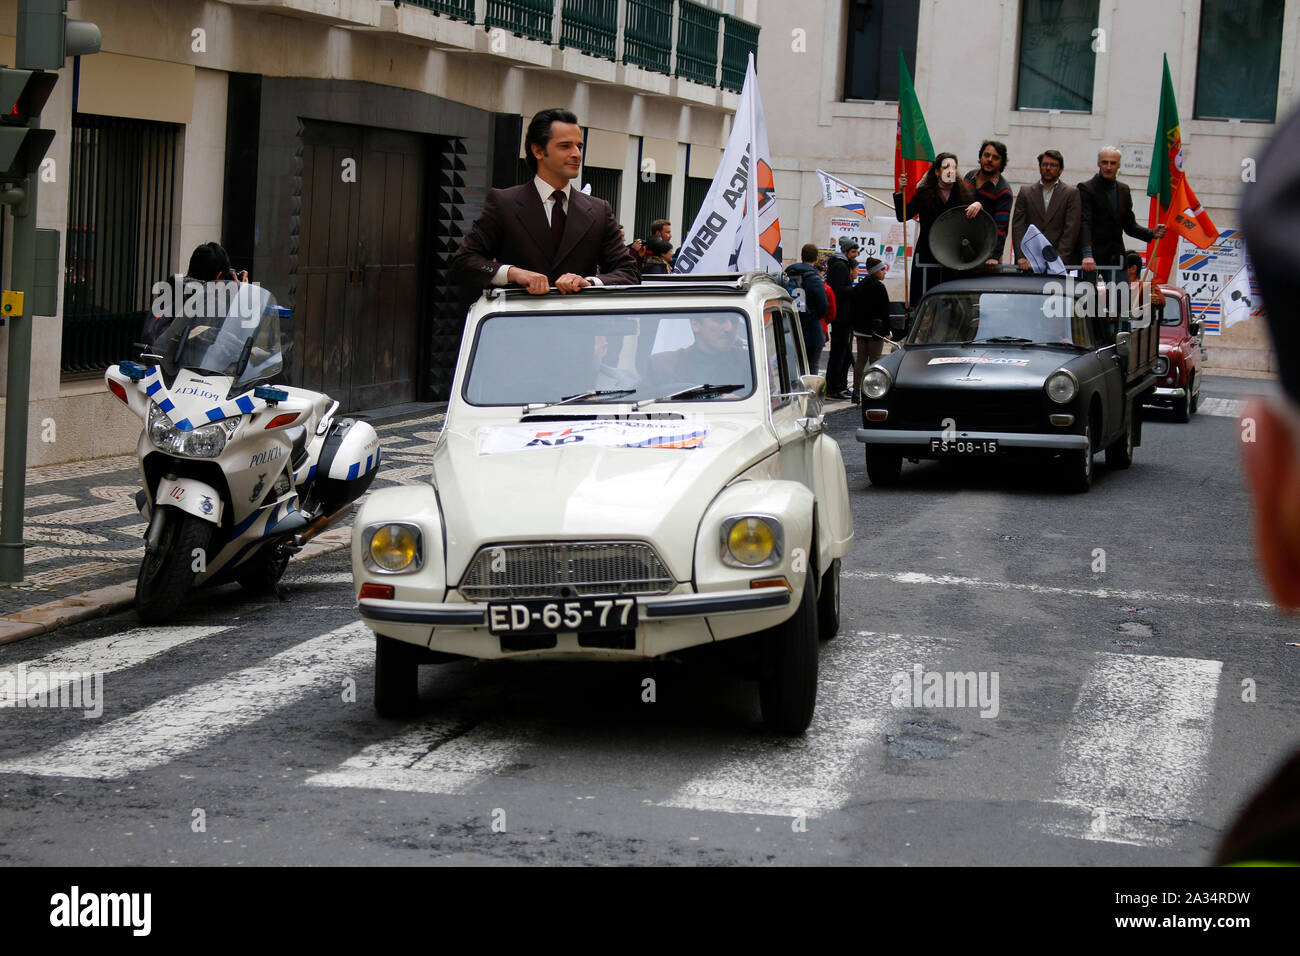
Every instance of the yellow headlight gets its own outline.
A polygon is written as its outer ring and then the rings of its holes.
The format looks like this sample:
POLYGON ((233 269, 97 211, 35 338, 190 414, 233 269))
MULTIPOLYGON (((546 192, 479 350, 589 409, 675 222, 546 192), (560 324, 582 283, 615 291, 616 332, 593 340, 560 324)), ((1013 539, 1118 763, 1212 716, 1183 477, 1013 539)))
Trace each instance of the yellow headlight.
POLYGON ((728 549, 735 559, 744 565, 757 565, 767 560, 772 554, 775 544, 775 535, 769 523, 761 518, 751 517, 739 520, 733 525, 728 536, 728 549))
POLYGON ((416 533, 408 526, 396 524, 390 524, 377 527, 371 538, 369 549, 372 560, 379 567, 387 571, 394 572, 405 570, 415 559, 418 552, 418 539, 416 533))

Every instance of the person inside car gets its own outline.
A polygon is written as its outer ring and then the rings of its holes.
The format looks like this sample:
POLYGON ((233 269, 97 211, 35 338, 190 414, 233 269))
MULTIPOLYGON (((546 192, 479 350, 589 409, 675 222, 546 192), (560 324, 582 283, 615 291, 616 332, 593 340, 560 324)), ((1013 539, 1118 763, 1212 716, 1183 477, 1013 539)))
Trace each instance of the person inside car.
POLYGON ((748 351, 743 347, 737 316, 730 314, 706 314, 690 317, 690 326, 694 336, 694 343, 686 348, 657 354, 651 357, 650 372, 652 379, 662 383, 681 383, 685 385, 706 384, 716 385, 746 383, 750 381, 748 351))

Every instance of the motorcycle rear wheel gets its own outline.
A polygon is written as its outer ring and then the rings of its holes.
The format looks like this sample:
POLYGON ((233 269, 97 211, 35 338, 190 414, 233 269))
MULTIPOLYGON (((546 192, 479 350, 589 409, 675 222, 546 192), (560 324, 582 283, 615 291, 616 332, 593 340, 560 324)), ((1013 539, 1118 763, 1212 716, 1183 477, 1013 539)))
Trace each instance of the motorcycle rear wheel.
POLYGON ((263 594, 273 589, 283 575, 292 555, 281 546, 263 550, 264 551, 248 561, 236 576, 236 580, 245 591, 254 595, 263 594))
POLYGON ((146 551, 137 580, 135 607, 140 620, 147 624, 162 624, 175 614, 192 584, 197 573, 194 569, 196 551, 206 551, 211 539, 214 525, 189 514, 168 508, 160 512, 163 524, 157 548, 154 552, 146 551))

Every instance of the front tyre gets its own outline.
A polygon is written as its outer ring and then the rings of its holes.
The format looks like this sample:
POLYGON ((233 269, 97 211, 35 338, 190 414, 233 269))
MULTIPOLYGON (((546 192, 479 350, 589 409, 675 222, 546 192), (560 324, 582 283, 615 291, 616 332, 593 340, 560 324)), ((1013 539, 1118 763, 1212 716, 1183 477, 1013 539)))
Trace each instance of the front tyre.
POLYGON ((1139 413, 1139 409, 1134 406, 1129 409, 1129 415, 1127 419, 1124 434, 1105 450, 1105 460, 1108 468, 1118 470, 1126 469, 1132 466, 1135 440, 1136 417, 1139 413))
POLYGON ((865 460, 867 475, 872 485, 884 487, 896 486, 900 479, 902 460, 902 454, 886 447, 867 445, 865 451, 865 460))
POLYGON ((830 567, 822 576, 820 592, 817 605, 818 633, 820 640, 825 641, 829 640, 837 634, 840 624, 840 574, 841 560, 837 558, 832 561, 830 567))
POLYGON ((762 716, 765 726, 774 733, 786 735, 801 735, 810 724, 815 707, 818 669, 817 609, 814 582, 806 578, 799 607, 789 620, 762 635, 764 656, 763 673, 759 687, 762 716))
POLYGON ((146 550, 137 579, 135 607, 140 620, 147 624, 163 623, 174 616, 195 578, 195 551, 206 551, 215 528, 212 524, 193 515, 170 508, 163 508, 158 512, 163 525, 156 550, 146 550))
POLYGON ((1083 493, 1090 489, 1093 477, 1093 458, 1095 451, 1093 444, 1093 430, 1091 419, 1085 426, 1084 436, 1086 440, 1085 448, 1078 451, 1069 451, 1061 453, 1059 463, 1061 471, 1061 486, 1064 491, 1071 493, 1083 493))
POLYGON ((389 637, 376 634, 374 708, 380 717, 394 718, 407 717, 415 713, 418 703, 418 666, 423 656, 423 648, 389 637))

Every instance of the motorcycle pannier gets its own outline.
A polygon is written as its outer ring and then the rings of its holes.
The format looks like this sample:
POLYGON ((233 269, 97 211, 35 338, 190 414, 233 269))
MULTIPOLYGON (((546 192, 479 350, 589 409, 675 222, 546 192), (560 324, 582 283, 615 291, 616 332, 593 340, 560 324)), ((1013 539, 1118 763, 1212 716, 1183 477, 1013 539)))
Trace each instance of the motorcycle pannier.
POLYGON ((333 510, 355 500, 366 491, 377 472, 380 458, 379 438, 373 427, 367 422, 343 418, 332 425, 323 446, 316 478, 317 494, 327 510, 333 510))

